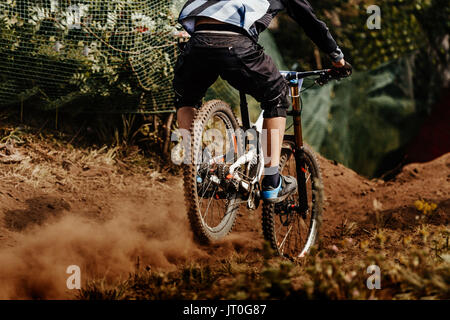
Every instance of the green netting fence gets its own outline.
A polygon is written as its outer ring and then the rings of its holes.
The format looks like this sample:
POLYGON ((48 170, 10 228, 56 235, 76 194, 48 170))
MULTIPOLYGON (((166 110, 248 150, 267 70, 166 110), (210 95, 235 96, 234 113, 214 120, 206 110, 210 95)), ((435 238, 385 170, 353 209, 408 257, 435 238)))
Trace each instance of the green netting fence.
POLYGON ((51 109, 69 102, 82 96, 109 97, 120 94, 133 95, 143 92, 147 94, 147 103, 142 107, 152 109, 169 109, 172 94, 171 83, 172 68, 177 52, 177 32, 176 17, 180 1, 125 0, 0 0, 0 105, 15 103, 37 95, 42 99, 41 108, 51 109))

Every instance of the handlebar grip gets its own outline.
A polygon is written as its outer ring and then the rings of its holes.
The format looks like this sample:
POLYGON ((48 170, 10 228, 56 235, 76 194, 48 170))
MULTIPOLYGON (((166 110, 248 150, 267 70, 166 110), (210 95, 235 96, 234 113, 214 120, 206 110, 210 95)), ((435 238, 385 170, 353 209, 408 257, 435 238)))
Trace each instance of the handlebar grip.
POLYGON ((343 78, 349 77, 352 73, 352 66, 347 61, 343 67, 336 67, 332 68, 329 72, 323 75, 318 79, 316 81, 320 86, 324 85, 330 81, 331 80, 339 80, 343 78))
POLYGON ((353 69, 352 65, 347 62, 344 63, 346 64, 342 67, 336 68, 332 68, 330 72, 333 78, 339 79, 343 78, 348 77, 352 74, 352 69, 353 69))

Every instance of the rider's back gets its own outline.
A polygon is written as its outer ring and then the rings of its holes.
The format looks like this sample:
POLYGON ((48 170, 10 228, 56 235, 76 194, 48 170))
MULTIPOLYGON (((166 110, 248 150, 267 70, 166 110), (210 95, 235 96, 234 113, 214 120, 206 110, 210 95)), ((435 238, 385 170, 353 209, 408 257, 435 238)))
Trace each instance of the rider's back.
POLYGON ((287 10, 288 14, 302 26, 306 33, 316 44, 321 50, 330 55, 332 61, 340 61, 343 57, 342 52, 331 35, 326 25, 315 16, 313 9, 306 0, 236 0, 218 1, 188 0, 180 13, 179 21, 188 32, 192 34, 196 31, 195 24, 196 20, 200 17, 207 17, 240 28, 246 32, 253 40, 257 41, 259 34, 267 28, 273 19, 280 11, 287 10))

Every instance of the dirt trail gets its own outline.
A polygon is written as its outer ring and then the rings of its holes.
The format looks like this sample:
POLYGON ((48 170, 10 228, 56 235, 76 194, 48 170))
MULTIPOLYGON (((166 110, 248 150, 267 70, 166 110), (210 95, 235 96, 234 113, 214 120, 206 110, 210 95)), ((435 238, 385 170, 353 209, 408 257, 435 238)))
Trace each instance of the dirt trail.
MULTIPOLYGON (((223 241, 206 248, 194 244, 185 213, 181 179, 146 170, 135 170, 123 162, 114 160, 113 154, 107 150, 90 152, 39 142, 18 149, 21 155, 20 159, 0 164, 0 298, 66 298, 72 295, 66 288, 66 270, 69 265, 81 266, 83 280, 92 277, 111 279, 125 276, 133 270, 139 256, 139 263, 154 269, 174 270, 180 264, 202 261, 215 261, 228 256, 236 251, 257 254, 261 251, 262 243, 260 211, 240 214, 235 231, 223 241)), ((420 199, 434 202, 438 206, 432 223, 448 226, 450 202, 450 153, 430 163, 408 165, 394 181, 388 182, 367 180, 341 165, 320 157, 327 200, 321 237, 322 246, 329 246, 342 237, 342 230, 352 225, 352 230, 347 230, 356 241, 363 239, 374 229, 382 215, 384 227, 407 232, 417 224, 414 201, 420 199)))

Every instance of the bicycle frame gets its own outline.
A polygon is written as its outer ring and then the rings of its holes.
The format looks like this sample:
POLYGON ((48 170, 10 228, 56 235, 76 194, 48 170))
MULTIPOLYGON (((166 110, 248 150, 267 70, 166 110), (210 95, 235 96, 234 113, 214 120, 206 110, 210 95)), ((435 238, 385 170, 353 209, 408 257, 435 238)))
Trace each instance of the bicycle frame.
MULTIPOLYGON (((294 131, 295 143, 297 147, 301 148, 303 145, 303 136, 301 116, 301 111, 302 105, 301 107, 300 93, 303 83, 303 78, 298 78, 296 75, 295 79, 289 80, 290 91, 290 95, 292 99, 292 110, 287 114, 293 117, 294 127, 294 131)), ((288 77, 289 72, 282 72, 282 76, 288 77)))
MULTIPOLYGON (((300 92, 303 84, 303 80, 302 76, 305 77, 318 74, 317 72, 322 72, 322 70, 317 71, 300 73, 285 71, 280 71, 284 78, 294 77, 289 80, 290 92, 290 96, 292 99, 292 111, 288 112, 288 115, 293 116, 294 126, 294 133, 296 146, 300 149, 303 145, 303 139, 301 115, 301 107, 300 92)), ((240 108, 242 119, 243 129, 246 131, 251 129, 255 129, 259 135, 262 135, 263 125, 263 118, 264 110, 262 110, 256 122, 253 125, 250 120, 247 100, 245 92, 240 91, 240 108)), ((260 178, 263 170, 261 170, 261 175, 257 178, 260 178)), ((243 162, 238 160, 241 164, 243 162)))
MULTIPOLYGON (((288 81, 290 89, 290 96, 292 99, 292 110, 288 112, 288 115, 293 117, 294 127, 294 141, 295 145, 293 150, 294 156, 298 158, 296 162, 297 166, 296 170, 298 176, 298 180, 300 203, 300 212, 304 212, 308 209, 305 171, 306 171, 302 151, 303 143, 302 121, 301 114, 302 108, 300 95, 303 84, 303 79, 310 76, 323 76, 331 70, 327 70, 320 70, 305 72, 301 72, 281 71, 282 76, 288 81)), ((247 100, 245 92, 240 92, 240 105, 243 128, 246 131, 250 129, 255 129, 258 134, 258 141, 262 135, 263 125, 263 117, 264 111, 261 112, 256 122, 252 125, 250 120, 247 100)), ((251 150, 238 159, 236 163, 231 168, 231 173, 239 166, 250 161, 254 155, 255 150, 251 150)), ((264 167, 264 157, 259 157, 260 161, 258 174, 252 183, 258 182, 262 176, 264 167)), ((258 143, 258 155, 262 154, 262 148, 258 143)))
MULTIPOLYGON (((330 69, 326 69, 320 70, 302 72, 284 71, 280 71, 281 75, 288 81, 290 89, 290 95, 292 99, 292 110, 287 115, 293 116, 294 123, 295 143, 300 149, 303 145, 303 136, 301 120, 301 105, 300 94, 303 83, 303 79, 312 76, 323 76, 330 72, 330 69)), ((243 126, 244 130, 248 130, 252 128, 252 125, 249 116, 248 105, 245 92, 240 92, 240 106, 243 126)), ((262 120, 264 111, 262 111, 259 116, 257 121, 255 124, 258 132, 262 133, 262 120)))
POLYGON ((292 111, 288 114, 293 117, 294 129, 294 139, 295 145, 294 150, 294 156, 298 158, 296 162, 297 181, 298 185, 299 201, 299 208, 300 212, 305 212, 308 210, 308 206, 307 201, 308 197, 306 188, 305 163, 302 152, 300 152, 303 146, 303 141, 302 118, 301 119, 302 108, 300 96, 301 90, 303 83, 303 78, 298 78, 297 74, 295 78, 289 81, 290 90, 290 94, 292 99, 292 111))

